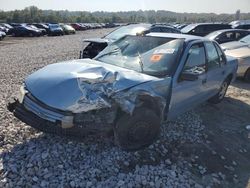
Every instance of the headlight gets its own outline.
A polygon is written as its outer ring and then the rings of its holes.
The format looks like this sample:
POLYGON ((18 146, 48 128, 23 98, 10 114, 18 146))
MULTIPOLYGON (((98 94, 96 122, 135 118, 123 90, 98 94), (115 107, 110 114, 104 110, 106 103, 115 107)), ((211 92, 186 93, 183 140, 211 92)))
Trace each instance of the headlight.
POLYGON ((18 98, 19 102, 22 103, 24 98, 25 94, 29 92, 26 90, 24 85, 23 84, 20 88, 20 90, 18 98))

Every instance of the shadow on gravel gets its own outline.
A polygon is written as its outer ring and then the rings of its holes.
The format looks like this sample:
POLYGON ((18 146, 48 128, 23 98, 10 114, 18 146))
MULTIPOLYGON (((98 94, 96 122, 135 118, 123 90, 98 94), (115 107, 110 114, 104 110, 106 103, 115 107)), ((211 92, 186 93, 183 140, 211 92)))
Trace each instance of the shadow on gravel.
POLYGON ((242 89, 248 90, 250 93, 250 83, 249 83, 245 81, 241 78, 236 78, 238 79, 234 81, 231 85, 237 88, 242 89))
POLYGON ((201 116, 205 128, 204 132, 206 141, 200 144, 184 144, 180 150, 183 152, 183 156, 190 159, 194 166, 192 168, 193 173, 201 180, 203 185, 206 185, 210 182, 220 180, 221 182, 217 187, 248 187, 250 182, 250 136, 249 138, 250 132, 246 129, 246 125, 250 125, 250 106, 242 101, 233 98, 227 97, 222 103, 217 105, 206 104, 197 109, 197 113, 201 116))

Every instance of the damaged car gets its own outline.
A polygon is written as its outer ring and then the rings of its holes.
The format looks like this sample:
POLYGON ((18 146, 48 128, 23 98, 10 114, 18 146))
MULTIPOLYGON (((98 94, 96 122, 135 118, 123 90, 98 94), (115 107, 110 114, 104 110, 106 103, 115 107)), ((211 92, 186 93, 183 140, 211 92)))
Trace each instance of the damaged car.
POLYGON ((112 43, 93 59, 82 59, 53 64, 47 66, 33 73, 26 78, 21 88, 20 95, 7 105, 17 118, 31 126, 46 132, 70 135, 80 135, 88 133, 113 132, 117 144, 125 150, 136 150, 152 144, 159 134, 162 121, 173 119, 180 114, 208 100, 213 103, 218 103, 223 100, 229 85, 235 78, 237 69, 237 60, 226 56, 217 43, 201 37, 177 34, 152 33, 142 36, 127 35, 112 43))
POLYGON ((107 35, 101 38, 84 39, 83 44, 83 49, 80 53, 80 58, 91 58, 91 59, 95 57, 105 48, 110 44, 113 42, 126 35, 143 35, 147 34, 151 32, 170 33, 182 33, 177 29, 172 26, 164 24, 144 24, 140 23, 142 24, 130 24, 125 26, 121 26, 121 27, 113 31, 107 35))

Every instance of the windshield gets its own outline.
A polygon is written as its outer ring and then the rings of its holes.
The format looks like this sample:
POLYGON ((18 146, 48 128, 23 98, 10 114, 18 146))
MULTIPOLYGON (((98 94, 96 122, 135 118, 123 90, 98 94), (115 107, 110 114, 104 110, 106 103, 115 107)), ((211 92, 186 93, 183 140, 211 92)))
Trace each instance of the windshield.
POLYGON ((103 50, 95 59, 102 62, 137 71, 138 72, 142 72, 146 74, 156 76, 171 75, 172 69, 175 67, 177 58, 181 48, 182 48, 185 39, 164 38, 160 37, 144 36, 126 36, 113 43, 103 50))
POLYGON ((141 33, 143 31, 148 29, 151 25, 149 24, 135 24, 133 25, 123 26, 116 30, 105 36, 105 38, 109 39, 116 40, 126 35, 136 35, 137 33, 141 33))
POLYGON ((196 27, 196 24, 190 24, 188 25, 182 29, 181 30, 182 33, 187 33, 196 27))
POLYGON ((206 38, 213 39, 214 38, 221 33, 220 31, 216 31, 211 33, 207 35, 206 34, 206 38))
POLYGON ((240 42, 249 43, 250 45, 250 35, 248 35, 244 37, 240 40, 240 42))
POLYGON ((51 24, 50 26, 49 24, 49 27, 55 29, 59 28, 59 25, 55 24, 51 24))

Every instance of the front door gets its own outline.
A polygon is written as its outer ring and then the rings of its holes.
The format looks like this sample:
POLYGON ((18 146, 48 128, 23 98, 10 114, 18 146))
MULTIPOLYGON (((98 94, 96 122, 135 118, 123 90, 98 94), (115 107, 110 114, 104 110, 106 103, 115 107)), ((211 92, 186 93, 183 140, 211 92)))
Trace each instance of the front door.
POLYGON ((184 112, 190 109, 200 103, 204 101, 204 96, 206 93, 207 88, 206 83, 206 58, 204 44, 202 43, 196 43, 191 46, 188 52, 188 55, 181 73, 180 72, 180 77, 176 83, 173 83, 171 100, 169 108, 168 119, 171 119, 184 112), (181 78, 181 74, 186 71, 196 71, 197 74, 198 72, 198 78, 195 80, 182 80, 181 78))

